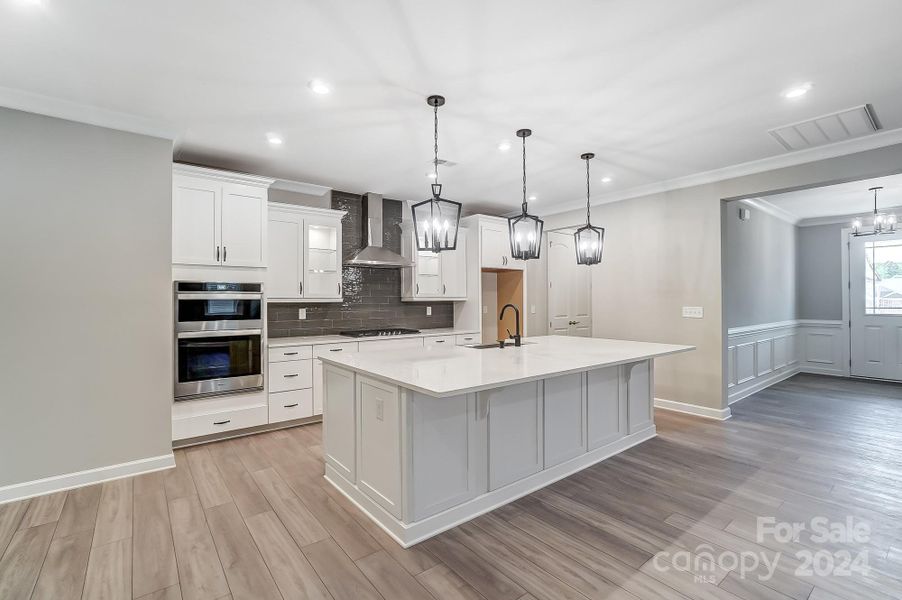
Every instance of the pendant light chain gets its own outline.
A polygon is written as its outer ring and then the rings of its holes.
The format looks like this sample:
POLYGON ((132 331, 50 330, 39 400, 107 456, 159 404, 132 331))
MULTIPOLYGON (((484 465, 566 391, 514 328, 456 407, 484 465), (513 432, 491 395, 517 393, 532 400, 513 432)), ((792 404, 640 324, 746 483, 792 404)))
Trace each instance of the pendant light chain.
POLYGON ((587 223, 590 223, 590 171, 589 160, 588 156, 585 160, 586 162, 586 176, 587 198, 587 223))
POLYGON ((437 103, 434 107, 434 166, 435 182, 438 183, 438 115, 437 117, 438 109, 437 103))
POLYGON ((526 152, 525 143, 526 135, 520 139, 522 139, 522 153, 523 175, 523 187, 522 189, 523 195, 522 210, 525 214, 527 210, 527 194, 526 171, 526 152))

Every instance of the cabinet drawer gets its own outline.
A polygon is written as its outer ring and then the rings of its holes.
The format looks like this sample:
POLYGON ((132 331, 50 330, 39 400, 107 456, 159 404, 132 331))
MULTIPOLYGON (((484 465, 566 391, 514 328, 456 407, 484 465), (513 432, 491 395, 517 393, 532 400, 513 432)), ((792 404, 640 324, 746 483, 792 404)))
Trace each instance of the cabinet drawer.
POLYGON ((269 369, 270 379, 269 392, 280 392, 310 388, 312 385, 312 360, 298 360, 296 361, 279 362, 270 364, 269 369))
POLYGON ((455 336, 455 341, 456 345, 464 345, 477 344, 481 342, 481 340, 478 334, 463 334, 455 336))
POLYGON ((172 419, 173 439, 178 440, 213 434, 221 432, 247 428, 266 424, 268 419, 268 409, 266 405, 260 405, 251 407, 231 410, 177 419, 172 419))
POLYGON ((363 342, 359 343, 359 352, 367 352, 387 350, 396 350, 408 348, 423 348, 423 338, 417 337, 415 338, 387 339, 363 342))
POLYGON ((268 360, 270 363, 277 362, 292 361, 312 358, 312 346, 291 346, 289 347, 284 347, 270 348, 268 351, 268 360))
POLYGON ((424 338, 424 345, 428 347, 437 346, 435 347, 451 346, 455 345, 454 336, 450 335, 445 335, 443 336, 428 336, 424 338))
POLYGON ((356 352, 358 349, 358 345, 355 341, 350 343, 341 343, 317 345, 313 347, 314 356, 318 358, 320 357, 342 352, 346 353, 351 352, 356 352))
POLYGON ((312 389, 307 389, 269 393, 269 422, 272 423, 308 417, 313 416, 313 396, 312 389))

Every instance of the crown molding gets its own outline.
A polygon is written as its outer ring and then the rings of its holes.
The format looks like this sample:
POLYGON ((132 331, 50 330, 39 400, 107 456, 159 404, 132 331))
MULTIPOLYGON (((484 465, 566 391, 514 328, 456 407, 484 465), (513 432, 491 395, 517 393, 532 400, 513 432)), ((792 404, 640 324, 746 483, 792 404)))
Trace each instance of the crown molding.
POLYGON ((761 198, 740 199, 738 203, 751 207, 787 223, 794 225, 798 224, 801 219, 797 216, 768 201, 761 198))
POLYGON ((172 168, 173 174, 207 178, 225 182, 242 184, 268 188, 275 181, 271 178, 250 174, 228 171, 184 163, 173 163, 172 168))
POLYGON ((270 189, 298 193, 315 196, 324 196, 332 191, 331 187, 289 180, 277 179, 270 187, 270 189))
MULTIPOLYGON (((902 143, 902 128, 878 131, 874 134, 778 155, 694 174, 630 188, 601 195, 591 204, 594 206, 693 187, 765 172, 886 147, 902 143)), ((585 200, 573 200, 547 209, 543 207, 535 211, 541 216, 555 215, 585 207, 585 200)))
POLYGON ((175 140, 178 134, 177 130, 171 123, 107 109, 100 108, 12 88, 0 86, 0 106, 23 111, 72 121, 126 132, 171 140, 175 140))

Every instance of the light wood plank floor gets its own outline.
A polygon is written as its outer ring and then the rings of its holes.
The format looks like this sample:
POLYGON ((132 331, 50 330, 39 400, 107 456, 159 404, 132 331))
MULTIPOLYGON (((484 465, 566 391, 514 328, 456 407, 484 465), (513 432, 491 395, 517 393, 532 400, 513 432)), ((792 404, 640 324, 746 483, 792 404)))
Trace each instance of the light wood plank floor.
POLYGON ((312 425, 176 451, 176 469, 0 506, 0 600, 29 599, 329 599, 548 600, 696 598, 712 599, 891 600, 902 596, 902 386, 799 375, 733 406, 734 418, 722 423, 658 410, 659 437, 406 551, 400 548, 322 479, 321 426, 312 425), (835 522, 850 517, 871 527, 867 539, 819 542, 810 529, 791 540, 755 536, 758 516, 803 523, 819 515, 835 522), (855 555, 867 551, 868 574, 800 576, 806 551, 855 555), (764 564, 744 573, 738 565, 718 559, 741 553, 779 560, 770 577, 764 564), (669 568, 660 553, 697 559, 669 568))

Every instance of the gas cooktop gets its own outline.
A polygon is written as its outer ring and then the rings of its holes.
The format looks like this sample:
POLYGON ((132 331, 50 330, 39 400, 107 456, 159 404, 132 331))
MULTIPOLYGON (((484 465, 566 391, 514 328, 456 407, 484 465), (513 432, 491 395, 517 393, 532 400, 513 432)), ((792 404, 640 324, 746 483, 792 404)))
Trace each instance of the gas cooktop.
POLYGON ((385 328, 383 329, 374 329, 358 330, 344 331, 340 332, 340 335, 350 337, 360 338, 365 337, 395 336, 400 335, 417 334, 421 332, 415 329, 401 328, 385 328))

